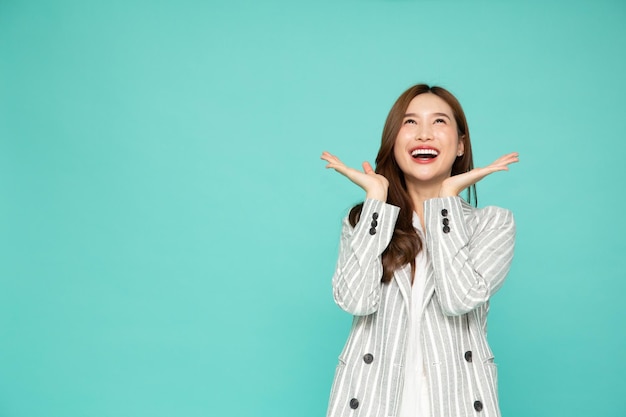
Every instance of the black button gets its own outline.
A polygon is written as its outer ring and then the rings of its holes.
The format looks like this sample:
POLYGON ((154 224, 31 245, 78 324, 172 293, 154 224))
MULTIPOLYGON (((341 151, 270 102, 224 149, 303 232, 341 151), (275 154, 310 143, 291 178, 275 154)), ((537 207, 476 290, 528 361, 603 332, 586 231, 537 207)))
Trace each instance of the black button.
POLYGON ((357 409, 359 405, 359 401, 355 398, 352 398, 349 404, 351 409, 357 409))
POLYGON ((474 405, 474 409, 477 411, 481 411, 483 409, 483 405, 482 402, 477 400, 478 401, 475 401, 473 405, 474 405))
POLYGON ((444 226, 442 230, 443 230, 444 233, 449 233, 450 231, 450 227, 448 226, 444 226))
POLYGON ((372 220, 371 225, 372 227, 376 227, 378 224, 376 220, 372 220))
POLYGON ((449 224, 449 220, 448 218, 444 218, 443 221, 443 225, 447 225, 446 226, 449 224))
POLYGON ((465 360, 468 362, 472 362, 472 351, 466 351, 464 355, 465 360))
POLYGON ((375 228, 371 228, 369 231, 370 235, 374 235, 376 234, 376 230, 375 228))
POLYGON ((363 359, 366 364, 371 364, 373 362, 374 358, 372 354, 368 353, 364 355, 363 359))
POLYGON ((375 211, 372 215, 372 218, 375 220, 377 220, 379 216, 380 215, 376 212, 375 211))
POLYGON ((446 216, 448 215, 448 210, 446 209, 442 209, 441 211, 441 215, 445 217, 446 216))

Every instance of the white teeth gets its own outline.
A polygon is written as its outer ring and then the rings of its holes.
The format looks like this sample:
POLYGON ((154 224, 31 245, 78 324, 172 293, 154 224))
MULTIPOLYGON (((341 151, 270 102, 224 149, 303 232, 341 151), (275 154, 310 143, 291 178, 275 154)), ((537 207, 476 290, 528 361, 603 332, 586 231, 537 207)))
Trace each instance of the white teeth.
POLYGON ((433 155, 437 156, 439 152, 434 149, 416 149, 411 152, 411 156, 413 157, 417 157, 420 155, 433 155))

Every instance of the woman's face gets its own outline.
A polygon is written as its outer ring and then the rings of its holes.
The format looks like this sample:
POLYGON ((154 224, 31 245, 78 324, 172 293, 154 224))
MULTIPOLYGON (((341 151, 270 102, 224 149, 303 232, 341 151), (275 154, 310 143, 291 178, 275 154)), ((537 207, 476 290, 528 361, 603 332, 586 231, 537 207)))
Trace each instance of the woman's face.
POLYGON ((444 100, 431 93, 424 93, 413 98, 407 109, 394 145, 394 156, 400 168, 404 173, 407 183, 434 183, 441 182, 450 176, 452 166, 458 155, 463 153, 464 149, 463 142, 459 139, 457 126, 452 109, 444 100))

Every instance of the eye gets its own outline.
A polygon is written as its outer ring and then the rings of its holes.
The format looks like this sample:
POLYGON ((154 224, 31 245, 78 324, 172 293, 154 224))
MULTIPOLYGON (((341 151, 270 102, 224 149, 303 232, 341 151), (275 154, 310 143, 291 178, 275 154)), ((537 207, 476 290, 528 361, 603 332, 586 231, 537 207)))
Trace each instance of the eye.
POLYGON ((404 124, 417 124, 417 122, 413 119, 406 119, 404 122, 404 124))
POLYGON ((436 119, 435 119, 434 123, 437 124, 442 124, 440 123, 446 124, 446 120, 442 118, 438 118, 436 119))

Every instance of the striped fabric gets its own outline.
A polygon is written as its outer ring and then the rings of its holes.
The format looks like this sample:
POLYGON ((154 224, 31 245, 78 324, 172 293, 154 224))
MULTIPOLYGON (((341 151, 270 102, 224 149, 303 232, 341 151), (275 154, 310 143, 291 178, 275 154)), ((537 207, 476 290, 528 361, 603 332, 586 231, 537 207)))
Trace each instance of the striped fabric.
MULTIPOLYGON (((430 394, 432 416, 415 417, 500 417, 497 396, 497 375, 493 356, 486 339, 486 324, 490 296, 500 288, 508 272, 513 256, 515 229, 512 213, 494 206, 476 210, 457 196, 427 200, 424 206, 428 266, 424 301, 422 342, 430 394)), ((347 342, 339 357, 328 408, 328 417, 396 417, 402 391, 404 355, 411 290, 411 271, 408 265, 397 271, 389 284, 381 284, 382 270, 380 256, 390 242, 400 208, 369 198, 364 205, 359 222, 353 229, 346 218, 343 224, 338 261, 333 280, 333 293, 336 304, 355 317, 347 342)))

